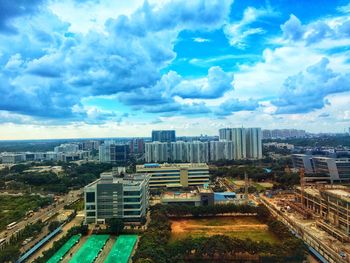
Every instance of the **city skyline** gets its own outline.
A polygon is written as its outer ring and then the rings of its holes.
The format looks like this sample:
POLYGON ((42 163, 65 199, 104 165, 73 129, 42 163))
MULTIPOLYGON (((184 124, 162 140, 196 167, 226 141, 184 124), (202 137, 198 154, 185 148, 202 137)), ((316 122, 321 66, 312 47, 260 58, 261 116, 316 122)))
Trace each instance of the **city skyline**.
POLYGON ((192 136, 201 134, 218 135, 218 129, 230 127, 260 127, 264 129, 301 129, 311 132, 347 132, 350 126, 350 50, 350 2, 345 0, 327 1, 262 1, 224 0, 209 1, 201 0, 187 1, 149 0, 114 1, 38 0, 29 2, 22 0, 10 4, 0 0, 0 139, 44 139, 114 137, 149 137, 153 130, 176 130, 178 136, 192 136))

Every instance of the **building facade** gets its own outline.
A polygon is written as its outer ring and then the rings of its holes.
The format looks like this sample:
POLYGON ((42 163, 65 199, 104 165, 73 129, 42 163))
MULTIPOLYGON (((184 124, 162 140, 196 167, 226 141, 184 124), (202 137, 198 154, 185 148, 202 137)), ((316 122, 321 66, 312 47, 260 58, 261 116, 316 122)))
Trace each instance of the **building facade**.
POLYGON ((246 157, 249 159, 262 159, 262 133, 261 128, 246 128, 246 157))
POLYGON ((152 133, 152 142, 158 141, 159 142, 166 142, 170 143, 171 142, 175 142, 176 140, 176 135, 175 130, 153 130, 152 133))
POLYGON ((126 222, 139 222, 145 218, 147 209, 149 205, 149 175, 142 174, 134 175, 127 175, 123 178, 118 176, 113 172, 101 173, 101 178, 88 185, 84 188, 85 212, 85 219, 86 223, 106 223, 106 220, 113 218, 118 218, 123 220, 126 222))
POLYGON ((294 168, 300 169, 304 169, 305 173, 310 179, 319 180, 327 180, 331 182, 341 182, 350 180, 350 158, 333 158, 321 156, 315 156, 303 154, 293 154, 292 159, 294 168))
POLYGON ((205 185, 209 183, 209 166, 204 163, 190 163, 168 164, 158 164, 156 163, 152 164, 136 165, 136 173, 145 174, 150 174, 150 188, 171 187, 179 186, 180 187, 197 186, 201 186, 205 185))
POLYGON ((124 163, 128 161, 129 157, 129 145, 125 144, 110 144, 106 143, 108 144, 102 144, 99 148, 99 162, 116 163, 124 163))

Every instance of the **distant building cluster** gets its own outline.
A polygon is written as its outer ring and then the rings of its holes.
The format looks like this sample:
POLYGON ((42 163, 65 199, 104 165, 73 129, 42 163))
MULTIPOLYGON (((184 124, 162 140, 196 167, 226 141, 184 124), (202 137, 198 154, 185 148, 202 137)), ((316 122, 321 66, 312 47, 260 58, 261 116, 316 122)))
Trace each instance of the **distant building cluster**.
POLYGON ((155 141, 145 144, 145 162, 183 162, 202 163, 221 160, 248 159, 261 159, 262 157, 261 128, 226 128, 219 130, 219 141, 174 141, 174 138, 170 134, 176 134, 169 131, 164 132, 170 133, 162 137, 158 134, 152 137, 161 139, 163 141, 155 141))
POLYGON ((84 142, 80 143, 72 143, 62 144, 58 146, 54 147, 54 151, 42 152, 27 152, 5 153, 7 152, 0 153, 0 158, 3 164, 11 164, 23 162, 36 161, 61 161, 66 162, 80 160, 84 159, 86 160, 91 157, 91 150, 87 150, 87 146, 93 144, 95 151, 98 144, 94 142, 84 142))
POLYGON ((297 138, 302 138, 306 137, 306 132, 305 130, 289 129, 277 129, 269 130, 265 129, 267 130, 262 130, 262 133, 263 139, 278 139, 297 138))
POLYGON ((294 168, 300 169, 304 169, 305 173, 310 180, 323 180, 332 182, 341 182, 350 180, 350 158, 334 158, 322 156, 317 156, 302 154, 293 154, 292 159, 294 168))

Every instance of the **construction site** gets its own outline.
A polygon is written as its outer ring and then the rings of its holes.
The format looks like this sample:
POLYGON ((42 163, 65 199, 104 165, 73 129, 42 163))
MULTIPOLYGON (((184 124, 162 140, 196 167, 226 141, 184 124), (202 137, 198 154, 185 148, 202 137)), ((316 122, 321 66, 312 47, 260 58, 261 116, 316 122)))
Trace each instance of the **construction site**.
POLYGON ((282 192, 260 196, 259 201, 266 205, 275 216, 289 227, 297 236, 301 238, 313 253, 322 262, 350 262, 350 186, 332 184, 318 181, 316 182, 311 180, 312 178, 305 177, 304 171, 300 169, 300 186, 295 188, 294 192, 282 192))

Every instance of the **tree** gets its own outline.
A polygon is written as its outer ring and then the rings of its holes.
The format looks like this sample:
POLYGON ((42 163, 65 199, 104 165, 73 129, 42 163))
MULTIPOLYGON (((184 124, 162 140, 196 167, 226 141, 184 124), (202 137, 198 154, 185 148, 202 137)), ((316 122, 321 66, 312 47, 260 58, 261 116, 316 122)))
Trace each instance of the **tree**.
POLYGON ((60 222, 58 221, 54 221, 50 222, 50 223, 48 227, 49 231, 51 232, 58 228, 60 226, 60 222))
POLYGON ((120 219, 116 218, 112 218, 107 221, 108 229, 110 233, 118 235, 120 233, 121 233, 124 228, 124 222, 120 219))

